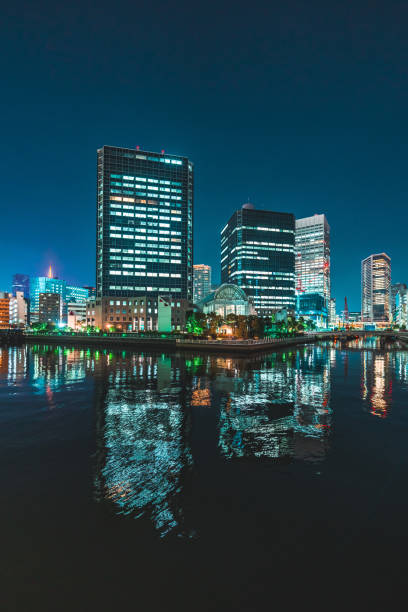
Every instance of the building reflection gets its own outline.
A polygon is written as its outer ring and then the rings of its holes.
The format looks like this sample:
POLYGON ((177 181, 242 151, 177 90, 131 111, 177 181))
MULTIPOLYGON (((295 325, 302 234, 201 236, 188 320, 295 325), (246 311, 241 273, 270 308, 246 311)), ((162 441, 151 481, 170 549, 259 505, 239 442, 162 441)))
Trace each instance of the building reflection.
POLYGON ((113 357, 99 363, 94 375, 96 380, 95 395, 97 419, 97 439, 98 449, 96 457, 95 488, 97 500, 109 505, 114 513, 149 520, 156 531, 162 536, 172 534, 190 537, 192 532, 186 527, 184 505, 185 489, 191 472, 192 458, 189 442, 190 421, 186 403, 190 392, 182 382, 182 365, 167 356, 130 355, 121 359, 113 357))
POLYGON ((322 460, 327 452, 330 428, 330 360, 332 356, 329 350, 323 347, 312 348, 308 347, 295 353, 281 353, 264 359, 257 369, 246 368, 242 370, 238 385, 229 394, 220 405, 219 448, 226 459, 241 458, 288 460, 295 458, 310 461, 322 460))
POLYGON ((361 351, 361 392, 364 404, 371 414, 384 418, 390 413, 393 379, 406 384, 408 380, 408 352, 401 350, 385 351, 371 340, 367 345, 335 348, 329 344, 303 347, 297 350, 243 358, 234 356, 145 353, 57 347, 49 345, 0 349, 0 376, 10 384, 30 384, 35 394, 42 394, 49 409, 54 410, 61 406, 60 392, 75 390, 75 386, 86 382, 93 396, 96 425, 96 447, 93 484, 95 500, 110 513, 146 521, 162 537, 172 534, 192 538, 194 530, 191 490, 195 473, 193 469, 194 461, 216 465, 245 460, 260 462, 298 461, 319 462, 326 458, 331 439, 331 382, 333 369, 342 382, 348 376, 347 385, 353 380, 353 363, 360 361, 351 351, 361 351))
POLYGON ((381 418, 386 418, 391 408, 392 396, 391 362, 394 361, 392 353, 386 352, 364 351, 362 354, 362 381, 361 385, 362 393, 362 399, 366 401, 370 413, 381 418))

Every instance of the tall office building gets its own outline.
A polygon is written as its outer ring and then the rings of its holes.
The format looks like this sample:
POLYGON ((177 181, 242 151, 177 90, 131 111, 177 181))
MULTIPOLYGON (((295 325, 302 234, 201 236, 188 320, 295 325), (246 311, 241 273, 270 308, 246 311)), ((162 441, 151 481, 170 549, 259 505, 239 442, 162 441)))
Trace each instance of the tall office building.
POLYGON ((58 326, 62 320, 62 304, 63 304, 61 296, 59 293, 39 293, 39 323, 53 323, 58 326))
POLYGON ((296 293, 299 295, 313 293, 318 294, 324 297, 326 308, 329 309, 330 305, 330 227, 324 214, 316 214, 312 216, 296 220, 295 260, 296 276, 296 293))
MULTIPOLYGON (((390 313, 393 319, 395 315, 397 307, 398 297, 397 299, 398 294, 403 295, 407 292, 407 285, 404 283, 396 283, 391 285, 390 294, 390 313)), ((400 301, 399 299, 399 303, 401 303, 400 301)))
POLYGON ((13 275, 12 286, 12 293, 15 298, 17 292, 22 292, 24 298, 28 299, 30 296, 30 281, 29 276, 25 274, 20 274, 18 273, 13 275))
POLYGON ((197 264, 193 266, 193 302, 196 303, 200 301, 207 295, 212 292, 211 277, 211 266, 203 264, 197 264))
POLYGON ((385 253, 371 255, 362 261, 361 268, 361 284, 362 296, 361 317, 362 321, 371 322, 388 322, 391 316, 390 305, 391 269, 391 258, 385 253))
POLYGON ((295 221, 294 214, 255 209, 250 203, 245 205, 233 214, 221 233, 221 282, 239 285, 252 300, 259 316, 267 316, 284 307, 293 312, 295 305, 295 265, 294 261, 295 221))
POLYGON ((96 267, 97 296, 127 297, 147 295, 193 299, 193 198, 194 178, 193 165, 188 158, 119 147, 103 146, 97 153, 97 212, 96 267))
POLYGON ((329 320, 329 325, 331 326, 335 326, 336 322, 336 302, 335 298, 330 298, 329 303, 329 308, 328 312, 329 320))

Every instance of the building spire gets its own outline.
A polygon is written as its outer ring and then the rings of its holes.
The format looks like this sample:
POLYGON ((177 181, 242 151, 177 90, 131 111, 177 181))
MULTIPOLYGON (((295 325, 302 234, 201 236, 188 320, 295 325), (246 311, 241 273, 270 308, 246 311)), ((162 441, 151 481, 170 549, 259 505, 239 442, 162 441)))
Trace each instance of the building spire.
POLYGON ((51 279, 53 278, 52 273, 52 267, 50 264, 48 274, 48 278, 51 279))

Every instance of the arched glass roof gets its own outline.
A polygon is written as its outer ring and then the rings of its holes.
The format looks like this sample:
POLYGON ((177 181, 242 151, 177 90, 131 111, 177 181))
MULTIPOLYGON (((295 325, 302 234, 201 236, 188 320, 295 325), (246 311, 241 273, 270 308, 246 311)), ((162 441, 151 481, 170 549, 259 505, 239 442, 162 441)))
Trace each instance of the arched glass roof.
POLYGON ((214 301, 219 300, 242 300, 247 302, 248 298, 244 291, 239 287, 237 285, 224 283, 215 292, 213 298, 214 301))

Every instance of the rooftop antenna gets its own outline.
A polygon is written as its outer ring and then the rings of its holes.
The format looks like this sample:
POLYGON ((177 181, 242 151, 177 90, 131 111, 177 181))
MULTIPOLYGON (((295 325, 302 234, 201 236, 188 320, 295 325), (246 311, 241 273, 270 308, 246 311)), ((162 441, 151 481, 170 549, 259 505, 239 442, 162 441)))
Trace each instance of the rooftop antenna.
POLYGON ((242 205, 242 209, 253 209, 255 208, 253 204, 250 202, 250 198, 248 196, 247 202, 246 202, 242 205))

